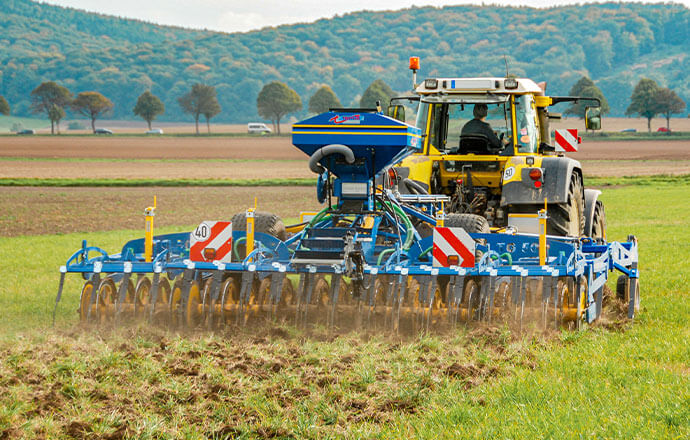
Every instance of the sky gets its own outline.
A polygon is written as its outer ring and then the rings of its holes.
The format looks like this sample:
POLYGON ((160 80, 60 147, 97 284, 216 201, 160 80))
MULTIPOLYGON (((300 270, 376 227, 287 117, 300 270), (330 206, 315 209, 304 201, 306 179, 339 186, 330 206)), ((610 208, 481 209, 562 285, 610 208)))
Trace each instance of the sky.
MULTIPOLYGON (((41 0, 46 3, 77 8, 95 12, 129 18, 134 18, 160 24, 180 26, 189 28, 206 29, 227 32, 242 32, 272 26, 314 21, 323 18, 330 18, 337 14, 365 10, 395 10, 414 6, 439 6, 470 3, 481 4, 481 1, 461 0, 450 1, 446 0, 347 0, 167 0, 41 0)), ((592 0, 520 0, 516 1, 496 0, 486 0, 485 4, 499 4, 509 6, 525 5, 535 7, 547 7, 567 4, 592 3, 592 0)), ((690 7, 690 0, 675 0, 675 2, 690 7)))

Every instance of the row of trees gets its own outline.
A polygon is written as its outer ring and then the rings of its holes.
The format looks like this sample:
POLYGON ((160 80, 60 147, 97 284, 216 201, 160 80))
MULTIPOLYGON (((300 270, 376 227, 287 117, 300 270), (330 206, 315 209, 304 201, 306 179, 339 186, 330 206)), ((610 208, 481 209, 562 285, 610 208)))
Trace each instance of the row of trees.
MULTIPOLYGON (((65 116, 66 107, 91 119, 91 128, 95 133, 95 120, 113 110, 113 102, 98 92, 81 92, 73 100, 72 93, 66 88, 51 81, 43 83, 31 92, 32 112, 46 114, 51 122, 51 133, 54 133, 60 122, 65 116)), ((665 116, 669 131, 671 115, 682 112, 687 105, 672 89, 660 87, 654 80, 642 78, 634 88, 626 114, 647 118, 649 132, 652 118, 660 114, 665 116)), ((262 88, 257 97, 257 109, 260 116, 272 122, 275 133, 280 133, 280 120, 287 115, 301 110, 303 105, 299 94, 281 81, 273 81, 262 88)), ((183 111, 193 116, 195 121, 196 133, 199 134, 199 118, 204 115, 210 134, 210 120, 222 110, 217 98, 216 87, 196 82, 189 91, 177 99, 183 111)), ((152 121, 165 112, 164 103, 148 90, 138 97, 133 113, 146 121, 150 130, 152 121)), ((375 108, 377 101, 385 105, 396 94, 382 79, 376 79, 362 94, 359 104, 361 108, 375 108)), ((308 111, 316 114, 343 106, 334 91, 327 85, 322 85, 310 98, 308 104, 308 111)), ((570 89, 569 95, 596 98, 600 101, 602 114, 609 113, 610 107, 604 95, 590 78, 582 77, 570 89)), ((564 113, 582 117, 588 101, 574 102, 564 113)), ((4 97, 0 96, 0 114, 8 115, 11 109, 4 97)))
MULTIPOLYGON (((75 98, 69 90, 53 81, 42 83, 31 92, 31 111, 35 114, 45 114, 51 122, 51 135, 59 130, 59 123, 66 115, 66 110, 69 109, 88 118, 91 122, 91 131, 96 132, 95 123, 97 119, 112 112, 114 106, 112 101, 98 92, 92 91, 80 92, 75 98)), ((202 114, 206 119, 208 131, 210 132, 210 119, 221 112, 215 87, 198 83, 193 85, 190 91, 178 98, 178 102, 184 112, 192 115, 195 120, 197 135, 199 132, 199 119, 202 114)), ((148 90, 138 97, 133 113, 146 121, 150 130, 152 121, 165 112, 165 107, 162 101, 148 90)), ((0 95, 0 114, 9 115, 11 109, 5 98, 0 95)))
MULTIPOLYGON (((641 78, 635 87, 630 98, 630 103, 625 114, 629 116, 636 115, 646 118, 648 123, 648 131, 651 132, 651 120, 658 115, 663 115, 666 120, 666 128, 670 132, 670 119, 673 114, 681 113, 687 105, 673 90, 659 86, 654 80, 647 78, 641 78)), ((570 91, 570 96, 578 96, 598 98, 601 103, 601 111, 603 115, 610 111, 609 104, 600 89, 587 77, 583 77, 573 85, 570 91)), ((584 117, 584 107, 589 103, 585 102, 575 102, 565 113, 584 117)))
MULTIPOLYGON (((260 116, 271 121, 275 132, 280 134, 280 120, 288 114, 296 112, 302 109, 302 102, 298 93, 280 81, 273 81, 262 88, 257 97, 257 108, 260 116)), ((381 79, 377 79, 365 90, 360 100, 360 108, 374 108, 378 101, 385 106, 396 93, 381 79)), ((328 111, 329 109, 342 107, 341 103, 332 89, 326 85, 322 85, 310 98, 308 104, 309 112, 318 114, 328 111)))

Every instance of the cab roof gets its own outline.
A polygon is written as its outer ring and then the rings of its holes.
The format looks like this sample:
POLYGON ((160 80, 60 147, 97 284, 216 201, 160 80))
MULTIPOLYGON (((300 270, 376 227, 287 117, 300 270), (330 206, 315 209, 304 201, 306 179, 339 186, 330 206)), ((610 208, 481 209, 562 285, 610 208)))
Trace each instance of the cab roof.
POLYGON ((426 78, 415 90, 416 94, 425 95, 435 94, 442 92, 450 94, 459 93, 465 94, 472 93, 491 93, 522 94, 531 93, 539 95, 543 95, 544 91, 540 86, 531 79, 523 78, 486 77, 482 78, 426 78))

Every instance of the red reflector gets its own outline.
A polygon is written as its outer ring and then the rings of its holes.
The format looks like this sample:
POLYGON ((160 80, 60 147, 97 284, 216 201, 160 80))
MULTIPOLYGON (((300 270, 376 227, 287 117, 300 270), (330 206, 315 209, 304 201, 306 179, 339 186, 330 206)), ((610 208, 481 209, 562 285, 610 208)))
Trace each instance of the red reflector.
POLYGON ((396 176, 396 172, 391 167, 388 171, 388 175, 390 180, 390 183, 392 184, 397 181, 396 176))
POLYGON ((205 259, 210 261, 215 260, 216 254, 216 249, 210 248, 204 248, 203 251, 203 255, 205 259))
POLYGON ((457 179, 456 181, 457 185, 462 186, 463 184, 463 179, 457 179))
POLYGON ((529 175, 532 180, 537 180, 541 178, 542 177, 542 173, 541 169, 537 168, 535 168, 530 170, 529 175))
POLYGON ((459 263, 459 256, 457 255, 451 255, 447 257, 448 266, 449 265, 458 265, 459 263))
POLYGON ((534 182, 535 189, 536 188, 541 188, 542 186, 542 182, 538 180, 534 182))

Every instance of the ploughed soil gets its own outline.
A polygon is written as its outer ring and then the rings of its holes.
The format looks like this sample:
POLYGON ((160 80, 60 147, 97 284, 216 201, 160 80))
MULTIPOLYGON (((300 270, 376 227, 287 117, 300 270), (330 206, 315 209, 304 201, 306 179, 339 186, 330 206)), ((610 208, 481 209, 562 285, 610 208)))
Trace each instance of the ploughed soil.
POLYGON ((272 212, 283 218, 299 218, 299 212, 320 210, 315 195, 315 187, 283 187, 130 187, 120 188, 98 187, 57 188, 53 187, 0 187, 0 236, 9 236, 101 231, 127 229, 144 229, 144 209, 153 203, 153 195, 157 196, 156 226, 194 225, 204 220, 228 220, 236 213, 243 212, 254 205, 254 197, 258 199, 258 210, 272 212))
POLYGON ((262 160, 258 161, 234 160, 223 160, 137 161, 106 161, 102 160, 88 161, 24 160, 16 160, 0 161, 0 178, 56 178, 143 179, 266 179, 307 178, 315 177, 314 173, 309 170, 306 155, 303 160, 262 160))
POLYGON ((193 137, 187 138, 165 137, 77 137, 61 136, 21 137, 4 137, 0 143, 0 157, 59 158, 106 158, 129 159, 220 159, 304 159, 306 155, 290 144, 290 137, 193 137))

